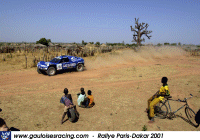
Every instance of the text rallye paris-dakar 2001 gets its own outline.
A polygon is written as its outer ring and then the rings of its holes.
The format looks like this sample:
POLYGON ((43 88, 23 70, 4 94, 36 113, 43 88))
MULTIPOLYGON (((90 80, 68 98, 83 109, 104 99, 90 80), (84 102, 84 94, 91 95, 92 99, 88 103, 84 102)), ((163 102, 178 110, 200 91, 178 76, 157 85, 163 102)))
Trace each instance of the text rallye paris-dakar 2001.
POLYGON ((138 133, 127 134, 129 133, 123 134, 119 133, 115 134, 111 134, 105 133, 106 134, 98 133, 98 137, 96 138, 105 138, 109 139, 116 138, 163 138, 163 133, 152 133, 146 134, 142 133, 136 134, 138 133))

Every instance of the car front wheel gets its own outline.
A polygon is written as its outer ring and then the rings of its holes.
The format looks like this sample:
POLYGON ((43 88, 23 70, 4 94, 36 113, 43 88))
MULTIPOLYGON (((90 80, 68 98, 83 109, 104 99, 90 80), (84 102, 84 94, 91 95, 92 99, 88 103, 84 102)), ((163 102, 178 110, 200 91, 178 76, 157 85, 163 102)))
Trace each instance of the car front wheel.
POLYGON ((38 68, 37 67, 37 71, 40 75, 42 73, 40 69, 38 68))
POLYGON ((49 67, 47 71, 47 73, 50 77, 51 76, 55 75, 56 71, 57 70, 53 67, 49 67))

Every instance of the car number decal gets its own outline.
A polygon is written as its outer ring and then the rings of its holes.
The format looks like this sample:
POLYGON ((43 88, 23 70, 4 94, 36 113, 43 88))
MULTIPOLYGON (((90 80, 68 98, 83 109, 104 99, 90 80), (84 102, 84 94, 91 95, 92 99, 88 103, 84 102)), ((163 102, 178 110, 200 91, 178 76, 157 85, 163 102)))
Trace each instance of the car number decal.
POLYGON ((56 67, 57 65, 57 70, 61 70, 62 68, 62 64, 57 64, 56 67))

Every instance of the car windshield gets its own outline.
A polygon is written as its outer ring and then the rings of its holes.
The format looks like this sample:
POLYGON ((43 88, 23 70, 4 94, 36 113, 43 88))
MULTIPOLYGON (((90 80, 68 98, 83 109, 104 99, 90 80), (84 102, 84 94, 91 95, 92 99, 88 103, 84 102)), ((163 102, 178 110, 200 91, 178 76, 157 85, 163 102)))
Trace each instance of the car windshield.
POLYGON ((49 62, 56 63, 60 62, 60 60, 62 59, 55 58, 53 59, 49 62))

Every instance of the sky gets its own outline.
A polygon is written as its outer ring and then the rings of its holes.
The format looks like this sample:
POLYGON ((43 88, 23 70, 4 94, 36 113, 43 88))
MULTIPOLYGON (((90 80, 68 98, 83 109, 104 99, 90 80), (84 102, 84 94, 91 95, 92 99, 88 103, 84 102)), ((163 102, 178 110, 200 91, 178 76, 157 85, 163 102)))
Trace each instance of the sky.
POLYGON ((133 32, 131 30, 130 26, 135 26, 135 18, 139 18, 139 23, 142 22, 149 24, 148 30, 152 31, 151 36, 152 34, 151 40, 144 36, 145 40, 143 43, 151 43, 155 44, 168 42, 169 43, 193 44, 198 45, 200 44, 200 0, 0 0, 0 42, 35 42, 42 38, 51 39, 52 42, 57 42, 70 43, 74 42, 81 43, 83 39, 86 42, 114 43, 119 43, 123 42, 131 44, 133 39, 133 32))

